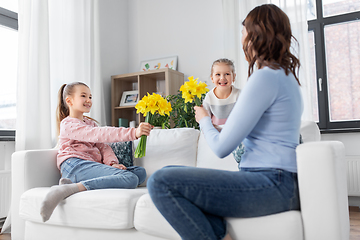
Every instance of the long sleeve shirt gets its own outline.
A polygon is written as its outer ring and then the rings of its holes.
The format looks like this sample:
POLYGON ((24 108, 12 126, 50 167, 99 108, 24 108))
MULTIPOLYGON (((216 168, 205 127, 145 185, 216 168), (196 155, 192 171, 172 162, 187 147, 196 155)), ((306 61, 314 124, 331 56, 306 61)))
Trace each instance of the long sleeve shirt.
POLYGON ((240 93, 240 89, 238 89, 232 86, 232 89, 230 95, 225 99, 221 99, 217 98, 214 92, 215 87, 209 91, 205 97, 204 101, 203 102, 203 106, 209 113, 211 117, 213 125, 221 125, 225 124, 226 121, 236 102, 238 98, 240 93))
POLYGON ((296 159, 296 155, 295 150, 298 144, 301 119, 303 108, 302 99, 299 86, 293 74, 286 75, 283 69, 274 70, 267 67, 264 67, 251 75, 240 95, 221 132, 217 131, 213 126, 210 117, 204 117, 200 122, 200 126, 203 132, 207 142, 216 155, 223 158, 229 154, 242 142, 245 147, 245 152, 240 163, 240 167, 247 168, 274 168, 283 169, 292 172, 297 172, 296 159))
POLYGON ((70 117, 67 117, 61 121, 59 139, 59 149, 57 157, 57 165, 59 169, 62 162, 69 158, 75 157, 80 159, 93 161, 109 165, 113 163, 117 163, 118 161, 111 147, 107 143, 114 142, 131 141, 136 139, 135 128, 99 127, 97 125, 94 121, 85 117, 83 121, 79 119, 70 117))

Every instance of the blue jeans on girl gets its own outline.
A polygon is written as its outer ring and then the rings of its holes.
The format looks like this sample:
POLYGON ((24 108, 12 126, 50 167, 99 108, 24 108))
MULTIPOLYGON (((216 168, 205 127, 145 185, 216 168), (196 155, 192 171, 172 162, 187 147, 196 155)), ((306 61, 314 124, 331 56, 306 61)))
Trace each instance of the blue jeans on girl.
POLYGON ((136 166, 128 167, 127 170, 122 170, 103 164, 92 161, 75 158, 69 158, 61 164, 61 168, 62 178, 68 178, 74 183, 80 182, 84 185, 87 190, 103 189, 110 188, 122 188, 131 189, 135 188, 139 185, 145 181, 146 176, 146 172, 144 168, 136 166))
POLYGON ((245 218, 261 216, 273 214, 291 210, 299 210, 300 208, 297 178, 297 174, 278 169, 261 169, 241 168, 241 170, 236 172, 190 167, 171 166, 160 169, 149 178, 147 184, 150 195, 155 205, 162 214, 183 239, 188 240, 192 239, 196 240, 200 239, 204 240, 223 239, 226 234, 226 223, 223 217, 241 217, 245 218))

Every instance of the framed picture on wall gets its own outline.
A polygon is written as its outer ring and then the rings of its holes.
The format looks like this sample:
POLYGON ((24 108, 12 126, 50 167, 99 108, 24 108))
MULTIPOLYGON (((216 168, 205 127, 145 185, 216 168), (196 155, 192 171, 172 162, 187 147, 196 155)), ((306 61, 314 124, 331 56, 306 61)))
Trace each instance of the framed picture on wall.
POLYGON ((169 69, 177 70, 177 56, 173 56, 171 57, 164 58, 149 60, 143 61, 141 62, 140 71, 146 71, 159 69, 164 68, 171 68, 169 69))
POLYGON ((121 100, 119 106, 135 106, 137 103, 139 99, 139 95, 137 90, 133 91, 125 91, 123 92, 121 100))

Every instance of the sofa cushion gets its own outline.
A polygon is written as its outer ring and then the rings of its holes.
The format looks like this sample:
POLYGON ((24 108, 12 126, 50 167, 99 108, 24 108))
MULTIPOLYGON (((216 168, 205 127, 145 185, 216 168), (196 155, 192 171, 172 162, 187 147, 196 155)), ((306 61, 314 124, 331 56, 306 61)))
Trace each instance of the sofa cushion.
POLYGON ((228 230, 231 235, 233 239, 255 239, 278 240, 303 240, 303 228, 302 219, 300 211, 289 211, 285 212, 261 217, 247 218, 227 218, 228 226, 228 230))
POLYGON ((182 239, 179 235, 171 226, 167 221, 156 208, 151 199, 149 194, 145 194, 140 197, 137 203, 135 208, 134 219, 134 225, 135 229, 141 232, 154 236, 160 237, 165 239, 174 240, 182 239))
POLYGON ((226 157, 222 159, 216 156, 212 150, 207 143, 205 138, 202 132, 201 131, 198 143, 197 162, 197 167, 207 168, 218 169, 223 170, 238 171, 238 165, 232 153, 231 153, 226 157))
POLYGON ((124 165, 127 167, 133 166, 133 146, 132 141, 127 141, 125 142, 121 142, 109 143, 110 146, 114 152, 114 153, 117 158, 119 163, 124 165))
POLYGON ((321 140, 321 136, 320 131, 317 124, 315 122, 311 121, 301 121, 300 133, 303 141, 304 143, 306 142, 319 141, 321 140))
MULTIPOLYGON (((55 209, 47 224, 77 227, 101 229, 128 229, 133 227, 134 209, 137 201, 143 194, 147 193, 147 188, 139 188, 135 189, 107 189, 86 191, 74 194, 62 201, 55 209)), ((42 222, 40 211, 41 204, 50 188, 34 188, 27 191, 22 194, 20 201, 19 213, 20 217, 26 220, 37 222, 42 222)))
MULTIPOLYGON (((228 229, 233 239, 246 239, 289 240, 289 239, 296 240, 303 240, 303 231, 301 213, 298 211, 289 211, 287 212, 261 217, 249 218, 227 218, 228 225, 228 229), (274 235, 274 238, 269 237, 274 235)), ((135 229, 144 233, 166 239, 181 239, 178 234, 171 226, 156 208, 151 199, 149 194, 145 194, 140 197, 135 207, 134 222, 135 229)))
MULTIPOLYGON (((197 145, 199 133, 200 131, 192 128, 177 128, 173 129, 153 129, 147 138, 146 149, 146 155, 142 158, 134 158, 134 165, 145 167, 147 174, 147 179, 141 186, 145 186, 148 178, 157 170, 165 166, 172 165, 176 165, 195 166, 197 154, 197 145)), ((139 140, 135 140, 134 143, 136 148, 138 144, 139 140)))

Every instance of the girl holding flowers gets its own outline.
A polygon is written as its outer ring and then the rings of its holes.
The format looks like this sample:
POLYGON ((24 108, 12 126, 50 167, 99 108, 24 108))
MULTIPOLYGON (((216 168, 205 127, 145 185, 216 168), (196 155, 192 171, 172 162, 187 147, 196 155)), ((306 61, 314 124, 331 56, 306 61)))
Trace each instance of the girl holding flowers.
MULTIPOLYGON (((233 84, 235 81, 236 76, 234 63, 231 60, 224 58, 217 60, 213 62, 211 69, 211 80, 215 86, 206 96, 203 102, 203 106, 205 110, 207 110, 213 124, 215 128, 221 131, 222 126, 224 125, 238 98, 240 94, 240 89, 236 88, 233 84)), ((232 153, 235 159, 238 163, 240 163, 242 155, 244 152, 244 148, 242 142, 232 153)))
POLYGON ((293 37, 288 16, 274 4, 266 4, 254 8, 247 16, 243 22, 243 31, 242 44, 246 59, 249 63, 248 82, 242 90, 240 95, 221 132, 214 128, 207 111, 202 107, 195 107, 197 120, 211 149, 220 157, 228 156, 242 141, 245 147, 245 152, 239 165, 240 171, 227 171, 189 167, 170 166, 159 170, 150 177, 147 183, 150 195, 157 208, 184 240, 195 239, 231 239, 226 228, 225 217, 241 217, 245 218, 263 216, 293 210, 299 210, 300 206, 297 177, 296 148, 299 143, 299 135, 302 111, 303 108, 299 80, 297 75, 300 64, 298 58, 291 53, 290 48, 293 37), (258 69, 254 71, 255 63, 258 69))
POLYGON ((49 219, 53 211, 60 201, 73 194, 81 191, 110 188, 125 188, 130 189, 135 188, 145 180, 146 176, 146 172, 144 168, 136 166, 126 168, 125 166, 119 163, 111 147, 106 144, 111 142, 128 141, 134 140, 143 135, 149 135, 152 127, 149 123, 140 123, 139 128, 98 127, 94 120, 82 114, 89 112, 92 106, 92 97, 90 89, 86 84, 79 82, 73 82, 75 83, 65 84, 60 88, 58 97, 59 101, 57 111, 57 124, 59 135, 59 149, 57 157, 57 165, 60 170, 62 175, 59 184, 51 187, 42 204, 40 213, 44 222, 49 219))

